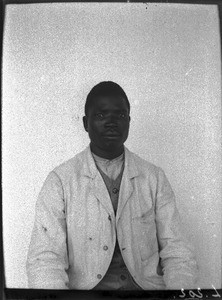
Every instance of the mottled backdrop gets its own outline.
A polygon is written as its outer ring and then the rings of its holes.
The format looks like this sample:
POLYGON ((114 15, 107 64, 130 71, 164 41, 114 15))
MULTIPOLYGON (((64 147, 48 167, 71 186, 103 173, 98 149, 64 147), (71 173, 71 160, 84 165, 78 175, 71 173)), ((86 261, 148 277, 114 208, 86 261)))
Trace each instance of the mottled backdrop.
POLYGON ((103 80, 113 80, 120 84, 125 90, 130 100, 132 108, 132 118, 130 135, 126 146, 141 156, 164 169, 174 189, 186 236, 194 245, 200 270, 199 288, 219 288, 221 284, 221 143, 221 97, 219 21, 217 7, 210 5, 150 4, 115 4, 47 3, 49 4, 7 5, 4 33, 3 74, 3 100, 2 104, 3 122, 3 213, 4 252, 7 288, 27 288, 27 280, 25 266, 26 258, 34 217, 34 211, 36 199, 45 178, 50 170, 86 147, 89 141, 82 125, 83 108, 86 96, 92 86, 103 80))

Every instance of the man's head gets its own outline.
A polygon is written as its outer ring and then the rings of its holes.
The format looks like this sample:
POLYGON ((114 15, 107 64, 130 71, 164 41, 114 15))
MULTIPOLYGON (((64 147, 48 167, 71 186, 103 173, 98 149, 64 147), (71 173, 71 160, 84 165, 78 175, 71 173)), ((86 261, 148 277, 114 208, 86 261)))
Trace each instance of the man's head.
POLYGON ((83 117, 84 129, 88 132, 91 142, 90 144, 92 152, 104 158, 111 159, 120 155, 124 149, 123 145, 128 136, 130 117, 129 115, 130 111, 130 105, 127 97, 123 89, 117 84, 108 80, 107 82, 102 82, 92 88, 86 99, 85 110, 85 116, 83 117))

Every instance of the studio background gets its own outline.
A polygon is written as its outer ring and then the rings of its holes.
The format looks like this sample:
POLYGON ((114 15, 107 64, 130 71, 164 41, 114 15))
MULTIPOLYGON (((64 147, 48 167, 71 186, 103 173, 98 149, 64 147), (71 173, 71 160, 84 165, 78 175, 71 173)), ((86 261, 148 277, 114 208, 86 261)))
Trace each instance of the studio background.
POLYGON ((83 128, 82 121, 85 99, 90 89, 100 81, 113 80, 122 86, 129 98, 131 105, 131 123, 130 134, 126 144, 129 149, 142 157, 163 168, 175 192, 185 234, 194 247, 199 267, 199 288, 221 288, 221 87, 221 74, 219 21, 217 7, 212 5, 152 4, 119 4, 47 3, 49 4, 7 5, 4 33, 3 56, 3 99, 2 106, 3 122, 2 132, 3 144, 2 148, 3 190, 3 231, 6 286, 10 288, 27 288, 27 279, 25 267, 27 253, 34 220, 35 204, 40 189, 47 175, 54 167, 78 153, 88 145, 89 139, 83 128))

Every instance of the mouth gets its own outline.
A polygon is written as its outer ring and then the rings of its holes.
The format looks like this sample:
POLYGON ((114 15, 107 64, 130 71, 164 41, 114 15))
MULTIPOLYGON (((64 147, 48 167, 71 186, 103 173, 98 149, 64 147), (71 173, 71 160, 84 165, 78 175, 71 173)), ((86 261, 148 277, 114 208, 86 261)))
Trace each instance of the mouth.
POLYGON ((103 138, 107 140, 117 140, 121 137, 120 136, 119 134, 110 134, 112 133, 103 135, 103 138))
POLYGON ((117 132, 108 132, 104 134, 103 137, 106 138, 112 138, 110 139, 114 138, 112 139, 120 137, 120 134, 117 132))
POLYGON ((109 139, 114 140, 119 138, 121 136, 117 135, 105 135, 103 136, 105 139, 109 139))

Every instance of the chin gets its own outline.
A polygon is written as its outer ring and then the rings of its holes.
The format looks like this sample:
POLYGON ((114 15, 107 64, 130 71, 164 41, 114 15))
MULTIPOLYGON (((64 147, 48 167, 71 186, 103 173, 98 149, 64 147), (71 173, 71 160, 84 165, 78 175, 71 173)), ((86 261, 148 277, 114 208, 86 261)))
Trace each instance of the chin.
POLYGON ((111 142, 109 143, 107 143, 105 148, 104 146, 104 150, 108 152, 111 152, 116 151, 124 145, 120 144, 122 145, 117 145, 111 142))

